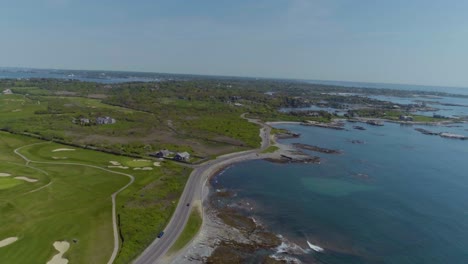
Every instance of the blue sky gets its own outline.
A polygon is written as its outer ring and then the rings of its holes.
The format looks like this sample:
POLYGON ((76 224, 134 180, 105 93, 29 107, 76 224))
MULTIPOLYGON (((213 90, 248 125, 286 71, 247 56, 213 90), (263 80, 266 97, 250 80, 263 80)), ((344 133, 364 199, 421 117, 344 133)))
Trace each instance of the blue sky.
POLYGON ((0 10, 0 66, 81 69, 120 70, 290 78, 401 83, 468 87, 468 1, 462 0, 443 1, 427 0, 283 0, 191 1, 173 0, 169 1, 145 0, 132 1, 106 0, 95 1, 83 0, 18 0, 14 1, 3 1, 0 10))

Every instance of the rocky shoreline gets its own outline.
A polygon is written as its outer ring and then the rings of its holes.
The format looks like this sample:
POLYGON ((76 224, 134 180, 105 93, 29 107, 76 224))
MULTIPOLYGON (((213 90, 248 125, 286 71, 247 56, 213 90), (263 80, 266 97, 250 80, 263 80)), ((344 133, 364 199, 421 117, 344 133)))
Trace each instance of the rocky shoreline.
POLYGON ((423 134, 428 135, 439 135, 440 137, 447 138, 463 140, 468 140, 468 137, 463 135, 456 134, 444 132, 434 132, 421 128, 415 128, 415 130, 423 134))
MULTIPOLYGON (((235 208, 229 205, 220 205, 219 201, 231 198, 234 194, 224 190, 211 190, 204 195, 209 196, 204 205, 204 218, 202 227, 199 234, 195 238, 190 245, 173 257, 166 258, 162 263, 179 263, 183 264, 194 263, 198 264, 205 263, 245 263, 247 259, 251 259, 255 254, 256 263, 272 264, 285 263, 291 263, 275 255, 278 247, 284 242, 283 238, 267 230, 252 217, 245 216, 245 212, 246 208, 241 208, 242 204, 235 208)), ((247 202, 243 206, 251 206, 247 202)))
POLYGON ((336 150, 324 148, 312 145, 305 144, 299 143, 293 143, 292 145, 296 148, 306 150, 328 154, 342 154, 342 151, 340 150, 336 150))
MULTIPOLYGON (((214 190, 211 186, 205 189, 203 209, 203 222, 200 232, 189 245, 174 256, 169 256, 164 259, 163 263, 236 263, 243 263, 255 257, 255 263, 269 264, 288 263, 302 263, 299 259, 292 256, 285 245, 295 245, 291 248, 301 248, 286 239, 268 230, 248 213, 255 208, 252 204, 245 202, 233 204, 223 204, 222 201, 233 197, 235 193, 224 190, 214 190)), ((327 153, 338 153, 334 150, 330 150, 312 146, 287 145, 276 143, 277 135, 272 139, 278 148, 276 152, 259 154, 257 158, 276 163, 320 163, 320 158, 300 151, 299 146, 308 149, 312 148, 316 151, 327 153)), ((291 132, 282 133, 289 138, 300 136, 291 132)), ((212 177, 223 173, 219 170, 212 177)))
MULTIPOLYGON (((228 200, 236 194, 223 190, 214 190, 210 187, 205 189, 204 209, 203 224, 199 233, 189 245, 175 256, 168 258, 166 263, 244 263, 253 259, 258 263, 301 263, 299 259, 295 258, 296 253, 288 253, 288 251, 282 251, 285 244, 300 248, 299 246, 268 230, 252 217, 250 210, 254 210, 255 206, 246 202, 231 204, 223 204, 219 201, 228 200)), ((272 153, 259 153, 255 158, 277 163, 320 163, 320 157, 313 156, 302 151, 306 150, 328 154, 339 154, 343 151, 296 143, 289 145, 276 143, 276 139, 295 138, 301 135, 287 131, 282 131, 270 139, 278 149, 272 153)), ((357 174, 353 177, 363 180, 371 180, 368 174, 357 174)), ((323 127, 335 129, 334 126, 341 126, 342 122, 336 122, 330 125, 328 124, 323 127)), ((430 134, 434 132, 422 129, 417 129, 420 133, 430 134)), ((365 142, 358 140, 352 140, 352 144, 364 144, 365 142)), ((219 170, 213 176, 223 174, 219 170)), ((361 120, 357 122, 365 122, 368 120, 361 120)), ((311 125, 323 126, 315 123, 311 125)))

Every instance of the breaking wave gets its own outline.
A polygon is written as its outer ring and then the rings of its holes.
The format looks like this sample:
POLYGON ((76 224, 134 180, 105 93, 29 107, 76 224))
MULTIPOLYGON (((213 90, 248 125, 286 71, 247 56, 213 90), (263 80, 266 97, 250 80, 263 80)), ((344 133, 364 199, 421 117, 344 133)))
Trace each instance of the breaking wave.
POLYGON ((308 246, 313 250, 317 252, 321 252, 325 250, 324 249, 318 246, 313 244, 308 241, 307 242, 308 246))

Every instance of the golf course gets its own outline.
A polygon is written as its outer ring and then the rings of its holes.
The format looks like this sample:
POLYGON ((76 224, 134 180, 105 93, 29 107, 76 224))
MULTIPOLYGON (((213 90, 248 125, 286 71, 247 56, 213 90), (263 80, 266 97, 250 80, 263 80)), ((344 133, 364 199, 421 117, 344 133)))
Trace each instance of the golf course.
POLYGON ((126 263, 154 238, 154 233, 165 226, 177 201, 177 194, 183 189, 189 170, 173 164, 140 160, 57 144, 28 137, 0 132, 0 256, 3 263, 68 263, 107 263, 111 261, 118 263, 126 263), (175 176, 170 179, 163 175, 175 176))

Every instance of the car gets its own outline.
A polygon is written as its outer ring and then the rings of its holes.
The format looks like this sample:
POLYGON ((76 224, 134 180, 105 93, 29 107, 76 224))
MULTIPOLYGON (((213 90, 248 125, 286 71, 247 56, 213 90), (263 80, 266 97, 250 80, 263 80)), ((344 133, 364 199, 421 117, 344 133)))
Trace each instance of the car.
POLYGON ((187 203, 186 206, 189 206, 190 204, 191 203, 187 203))
POLYGON ((164 236, 164 231, 162 231, 158 234, 157 238, 162 238, 163 234, 164 236))

